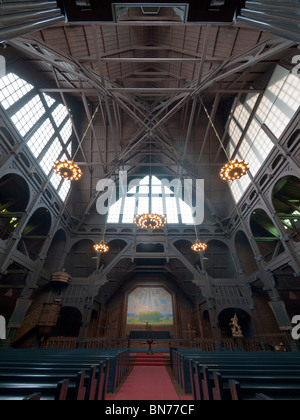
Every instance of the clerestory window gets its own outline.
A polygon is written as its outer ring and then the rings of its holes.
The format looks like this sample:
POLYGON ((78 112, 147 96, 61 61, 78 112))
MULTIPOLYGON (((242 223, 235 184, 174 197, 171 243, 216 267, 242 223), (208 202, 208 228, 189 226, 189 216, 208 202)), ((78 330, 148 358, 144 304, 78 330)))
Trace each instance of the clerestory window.
MULTIPOLYGON (((54 162, 58 159, 70 159, 72 151, 72 124, 65 106, 56 101, 55 99, 44 93, 40 93, 35 87, 12 72, 0 79, 0 102, 7 114, 26 143, 30 151, 37 160, 44 173, 49 176, 53 167, 54 162)), ((54 173, 51 177, 50 181, 64 202, 71 187, 71 181, 64 180, 54 173)))
POLYGON ((170 188, 155 176, 151 176, 151 185, 150 182, 150 176, 147 176, 140 180, 137 186, 130 189, 125 196, 122 197, 111 206, 108 215, 108 223, 133 223, 135 216, 139 214, 149 213, 151 207, 152 213, 157 213, 162 215, 166 215, 168 224, 177 224, 181 223, 190 225, 194 223, 192 211, 188 204, 185 203, 183 199, 170 188))
MULTIPOLYGON (((256 111, 248 127, 249 119, 259 98, 259 94, 248 94, 243 102, 239 102, 233 111, 232 119, 229 126, 229 132, 230 140, 227 149, 228 154, 230 158, 234 157, 239 159, 243 159, 250 164, 250 173, 254 177, 258 172, 275 146, 272 140, 263 128, 265 126, 279 139, 300 106, 300 83, 299 78, 278 64, 263 95, 256 111)), ((251 182, 249 174, 238 180, 230 183, 231 191, 236 202, 239 202, 251 182)))

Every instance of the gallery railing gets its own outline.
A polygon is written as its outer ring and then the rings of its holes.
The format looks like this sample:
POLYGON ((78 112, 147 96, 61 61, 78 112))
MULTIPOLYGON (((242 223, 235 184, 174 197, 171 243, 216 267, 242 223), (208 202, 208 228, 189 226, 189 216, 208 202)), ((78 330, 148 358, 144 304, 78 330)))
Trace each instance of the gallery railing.
MULTIPOLYGON (((164 348, 177 347, 191 347, 200 348, 205 352, 210 351, 214 352, 223 349, 233 351, 240 350, 248 352, 263 351, 291 351, 287 340, 284 334, 279 334, 275 335, 261 335, 254 338, 237 339, 231 338, 218 340, 212 339, 195 339, 191 341, 186 339, 154 340, 153 350, 156 344, 159 350, 160 346, 158 345, 162 343, 164 348)), ((146 340, 113 339, 101 338, 92 338, 84 340, 78 340, 77 338, 69 337, 51 337, 42 344, 42 348, 59 348, 63 349, 76 348, 97 349, 114 348, 133 348, 139 340, 140 344, 139 348, 148 348, 146 340)))

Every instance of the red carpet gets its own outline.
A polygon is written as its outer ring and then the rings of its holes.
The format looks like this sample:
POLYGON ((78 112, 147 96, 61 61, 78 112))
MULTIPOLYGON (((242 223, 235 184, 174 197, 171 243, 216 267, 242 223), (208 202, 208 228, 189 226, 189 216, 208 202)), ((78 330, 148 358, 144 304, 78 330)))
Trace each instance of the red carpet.
POLYGON ((171 380, 165 367, 156 366, 148 367, 134 367, 131 373, 116 396, 115 400, 139 401, 147 400, 166 401, 179 400, 179 399, 171 380))
POLYGON ((156 353, 152 355, 148 355, 147 353, 137 353, 135 356, 135 362, 134 366, 165 366, 165 358, 163 353, 156 353))

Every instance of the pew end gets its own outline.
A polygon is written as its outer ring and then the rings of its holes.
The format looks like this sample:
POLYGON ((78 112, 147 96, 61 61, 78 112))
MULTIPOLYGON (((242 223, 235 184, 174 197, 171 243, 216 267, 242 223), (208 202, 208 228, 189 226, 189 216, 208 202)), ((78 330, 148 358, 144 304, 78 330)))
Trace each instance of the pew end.
POLYGON ((213 373, 214 383, 214 388, 212 389, 213 399, 214 400, 219 400, 217 401, 225 400, 225 397, 223 387, 223 381, 222 376, 219 372, 215 372, 213 373))
POLYGON ((264 394, 260 393, 261 394, 256 394, 256 400, 261 400, 259 401, 268 400, 273 400, 272 398, 264 394))
POLYGON ((64 379, 66 380, 59 381, 57 385, 57 390, 54 399, 60 401, 65 401, 67 398, 69 384, 69 380, 68 379, 64 379))
POLYGON ((41 399, 41 394, 39 393, 35 393, 30 395, 29 396, 24 398, 23 400, 26 401, 40 401, 41 399))
POLYGON ((234 401, 238 401, 243 400, 242 394, 239 382, 234 380, 229 380, 229 385, 231 393, 232 400, 234 401))

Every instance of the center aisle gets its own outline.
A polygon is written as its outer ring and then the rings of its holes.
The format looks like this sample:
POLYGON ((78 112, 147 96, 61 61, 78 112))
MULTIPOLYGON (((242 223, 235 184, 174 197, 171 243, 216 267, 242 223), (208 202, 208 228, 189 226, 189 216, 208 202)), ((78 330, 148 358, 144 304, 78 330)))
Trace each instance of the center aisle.
POLYGON ((134 401, 139 400, 141 401, 146 400, 161 401, 180 400, 165 367, 159 366, 145 366, 143 367, 135 366, 132 371, 116 396, 113 400, 121 400, 134 401))

